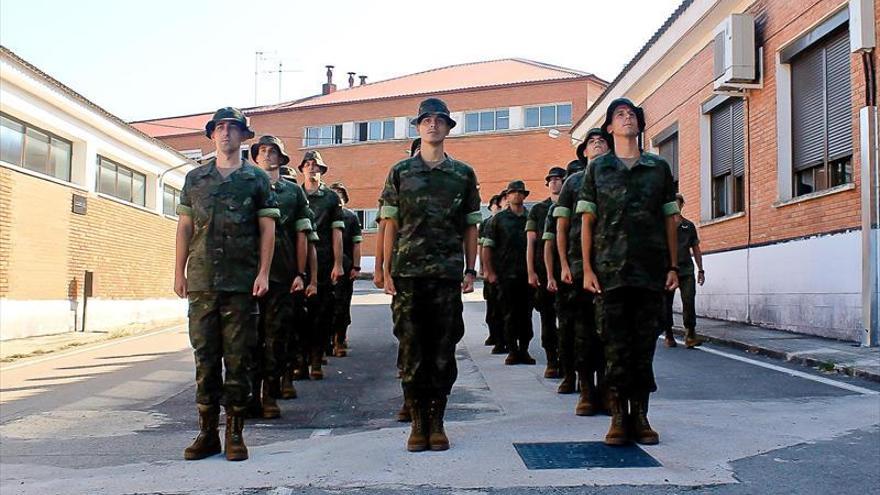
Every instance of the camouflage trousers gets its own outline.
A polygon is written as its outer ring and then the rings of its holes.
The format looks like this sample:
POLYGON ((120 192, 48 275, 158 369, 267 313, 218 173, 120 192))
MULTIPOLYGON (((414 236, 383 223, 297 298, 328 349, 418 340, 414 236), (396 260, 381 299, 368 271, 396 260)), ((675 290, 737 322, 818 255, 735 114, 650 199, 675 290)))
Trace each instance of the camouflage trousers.
POLYGON ((582 289, 583 285, 582 279, 574 279, 571 285, 560 283, 557 295, 557 309, 559 316, 559 344, 560 366, 563 373, 578 372, 582 374, 591 376, 595 373, 600 376, 604 374, 605 362, 603 344, 596 329, 594 299, 592 295, 582 289))
POLYGON ((301 368, 304 364, 308 365, 308 336, 312 325, 304 293, 302 291, 292 295, 291 317, 285 328, 287 337, 285 340, 285 346, 284 365, 285 369, 290 369, 301 368))
POLYGON ((600 337, 604 343, 606 363, 606 378, 609 388, 625 396, 635 396, 640 394, 653 392, 657 389, 653 371, 653 360, 658 332, 665 314, 664 294, 660 291, 629 287, 625 287, 608 291, 597 297, 597 326, 600 337))
MULTIPOLYGON (((695 329, 696 325, 695 303, 696 283, 694 275, 679 275, 679 289, 682 305, 683 324, 685 329, 695 329)), ((666 317, 662 330, 671 330, 673 326, 673 306, 675 291, 666 291, 666 317)))
POLYGON ((279 380, 285 369, 286 351, 293 328, 294 301, 288 285, 270 282, 268 293, 258 299, 260 314, 258 328, 258 336, 254 353, 252 377, 252 386, 256 386, 264 379, 269 385, 269 392, 274 398, 279 396, 279 380))
POLYGON ((489 330, 489 336, 496 344, 504 344, 504 339, 503 320, 499 312, 498 289, 498 285, 485 281, 483 289, 484 298, 486 301, 486 315, 485 320, 489 330))
POLYGON ((311 326, 306 337, 308 343, 306 347, 312 360, 323 358, 327 348, 331 343, 334 318, 334 306, 336 302, 335 286, 328 282, 318 286, 317 294, 307 299, 307 309, 311 326))
POLYGON ((394 334, 399 342, 399 365, 402 371, 402 387, 406 397, 436 397, 448 395, 457 377, 457 368, 455 356, 456 345, 464 335, 463 308, 460 282, 455 280, 398 277, 393 280, 397 291, 392 301, 394 334))
POLYGON ((504 337, 511 353, 515 350, 526 351, 533 336, 532 318, 533 302, 533 290, 525 278, 513 278, 511 279, 500 279, 498 283, 499 289, 500 310, 504 324, 504 337))
POLYGON ((541 345, 544 350, 549 353, 553 353, 557 352, 559 339, 558 335, 557 318, 557 312, 555 306, 555 296, 546 289, 546 280, 539 280, 539 287, 534 292, 534 306, 540 315, 541 327, 541 345))
POLYGON ((247 405, 251 392, 251 387, 248 374, 257 340, 257 318, 260 312, 257 303, 250 293, 214 292, 190 292, 188 296, 189 306, 188 314, 190 343, 193 348, 196 370, 196 402, 201 405, 216 406, 222 404, 236 412, 243 412, 247 405), (225 380, 223 375, 225 367, 225 380))
POLYGON ((338 282, 335 286, 335 294, 336 300, 334 307, 333 334, 338 337, 344 342, 347 337, 347 330, 351 323, 351 305, 353 294, 353 289, 354 281, 348 278, 338 282))

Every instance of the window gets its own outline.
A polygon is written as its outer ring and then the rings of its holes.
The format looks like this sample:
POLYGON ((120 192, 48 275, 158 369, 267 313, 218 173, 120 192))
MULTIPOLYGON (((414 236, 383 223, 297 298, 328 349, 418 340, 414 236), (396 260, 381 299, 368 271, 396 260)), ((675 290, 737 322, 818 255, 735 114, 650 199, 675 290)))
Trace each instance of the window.
POLYGON ((470 112, 465 114, 465 133, 493 131, 498 130, 504 130, 509 129, 509 109, 500 109, 498 110, 491 110, 475 112, 470 112))
POLYGON ((678 133, 674 132, 671 136, 667 137, 657 145, 659 155, 665 159, 668 163, 672 173, 676 193, 679 189, 679 156, 678 133))
POLYGON ((416 117, 407 117, 408 126, 407 131, 407 137, 412 139, 420 137, 419 136, 419 135, 417 127, 410 122, 416 117))
POLYGON ((529 107, 525 108, 525 128, 552 126, 570 125, 572 117, 572 104, 560 104, 558 105, 548 105, 536 107, 529 107))
POLYGON ((145 206, 146 189, 146 179, 145 175, 115 163, 103 157, 98 156, 98 192, 110 195, 128 202, 142 206, 145 206))
POLYGON ((356 140, 360 142, 367 141, 373 141, 390 140, 394 139, 394 132, 395 124, 393 119, 387 120, 380 120, 356 123, 357 135, 356 140))
POLYGON ((363 231, 369 232, 378 230, 378 225, 377 221, 378 213, 378 209, 367 209, 365 210, 354 210, 363 231))
POLYGON ((180 191, 170 186, 166 185, 165 184, 163 194, 163 214, 171 216, 177 216, 176 210, 180 200, 180 191))
POLYGON ((840 28, 791 58, 792 124, 792 165, 794 177, 792 194, 797 196, 852 182, 852 159, 853 153, 850 55, 848 29, 840 28))
POLYGON ((66 181, 70 181, 71 167, 72 147, 70 142, 52 134, 16 120, 4 114, 0 114, 0 160, 21 167, 66 181))
POLYGON ((744 192, 743 181, 745 161, 744 150, 744 104, 741 98, 730 98, 710 111, 710 133, 712 188, 712 218, 722 217, 744 210, 744 192))
POLYGON ((306 127, 304 142, 305 147, 316 147, 329 146, 342 143, 342 125, 328 125, 317 127, 306 127))

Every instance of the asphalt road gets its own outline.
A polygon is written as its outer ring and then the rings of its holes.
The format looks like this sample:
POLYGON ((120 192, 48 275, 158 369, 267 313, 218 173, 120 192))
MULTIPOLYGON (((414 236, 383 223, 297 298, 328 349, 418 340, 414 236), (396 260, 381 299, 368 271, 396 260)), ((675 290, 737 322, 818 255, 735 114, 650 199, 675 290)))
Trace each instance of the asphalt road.
POLYGON ((607 429, 608 417, 576 418, 573 413, 576 396, 555 394, 556 381, 542 379, 543 355, 536 338, 531 348, 540 365, 507 367, 482 344, 486 334, 479 297, 471 297, 465 307, 467 333, 458 350, 460 376, 449 402, 448 430, 454 448, 444 453, 409 454, 403 449, 408 428, 393 419, 402 398, 396 375, 396 342, 391 334, 387 299, 359 282, 350 333, 350 357, 330 360, 324 381, 295 381, 301 398, 282 402, 282 419, 248 422, 244 433, 252 458, 244 463, 228 463, 219 456, 199 462, 182 462, 182 451, 196 432, 192 357, 184 327, 176 328, 0 368, 0 481, 4 493, 296 493, 428 494, 495 493, 511 494, 630 493, 876 493, 880 482, 880 401, 877 384, 821 373, 722 348, 695 350, 657 348, 655 369, 660 390, 652 398, 651 422, 661 434, 661 445, 642 449, 659 463, 659 467, 528 470, 512 444, 542 442, 599 442, 607 429))

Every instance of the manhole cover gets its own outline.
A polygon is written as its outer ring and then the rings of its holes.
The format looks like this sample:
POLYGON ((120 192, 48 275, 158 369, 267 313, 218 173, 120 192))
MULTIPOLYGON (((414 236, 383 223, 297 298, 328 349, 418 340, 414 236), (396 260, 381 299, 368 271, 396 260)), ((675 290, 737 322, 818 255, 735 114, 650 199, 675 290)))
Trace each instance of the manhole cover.
POLYGON ((608 446, 601 442, 560 442, 556 443, 513 443, 528 470, 549 469, 615 468, 627 468, 658 467, 662 464, 636 445, 620 446, 614 447, 608 446))

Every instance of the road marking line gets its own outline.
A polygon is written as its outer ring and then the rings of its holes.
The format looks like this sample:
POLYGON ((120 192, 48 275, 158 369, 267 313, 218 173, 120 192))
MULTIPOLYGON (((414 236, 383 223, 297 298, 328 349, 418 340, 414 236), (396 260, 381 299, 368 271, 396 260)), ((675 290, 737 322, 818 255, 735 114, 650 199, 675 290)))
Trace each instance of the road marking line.
POLYGON ((110 339, 109 341, 99 345, 93 346, 86 345, 82 348, 58 354, 52 353, 45 357, 3 367, 0 367, 0 372, 16 369, 70 356, 92 351, 123 343, 141 339, 180 329, 184 324, 180 324, 171 327, 147 333, 115 339, 110 339))
POLYGON ((331 429, 316 429, 310 434, 310 438, 315 438, 319 437, 330 436, 332 431, 331 429))
MULTIPOLYGON (((862 387, 806 373, 767 363, 709 348, 704 344, 695 348, 697 349, 712 354, 764 368, 784 373, 796 377, 828 385, 864 395, 878 395, 880 392, 862 387)), ((676 340, 680 345, 684 346, 684 342, 676 340)))

